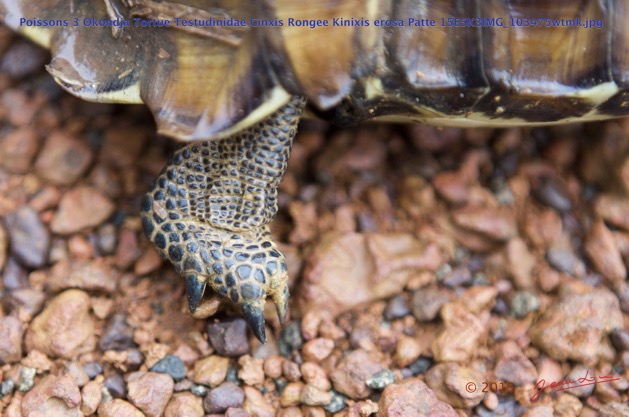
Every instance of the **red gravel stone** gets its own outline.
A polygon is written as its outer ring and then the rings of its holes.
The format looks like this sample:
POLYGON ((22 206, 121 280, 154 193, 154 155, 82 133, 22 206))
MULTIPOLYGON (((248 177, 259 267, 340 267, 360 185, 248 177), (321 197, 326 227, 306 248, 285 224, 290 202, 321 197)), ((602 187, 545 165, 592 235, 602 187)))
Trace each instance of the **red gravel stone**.
POLYGON ((29 206, 23 206, 7 214, 5 218, 5 223, 11 244, 10 248, 13 256, 27 267, 34 268, 40 268, 47 262, 50 245, 50 233, 43 223, 37 212, 29 206))
POLYGON ((112 127, 105 132, 103 145, 100 151, 99 158, 101 160, 118 167, 124 167, 132 165, 138 158, 145 147, 144 145, 149 135, 148 129, 133 127, 112 127))
POLYGON ((31 126, 25 126, 7 134, 3 141, 0 141, 0 145, 2 148, 0 155, 0 165, 10 172, 17 174, 26 174, 29 170, 34 157, 37 153, 39 146, 39 142, 36 131, 31 126))
POLYGON ((252 416, 261 417, 275 417, 276 411, 276 406, 274 406, 267 401, 258 389, 252 387, 244 386, 243 389, 245 393, 245 400, 243 406, 252 416))
POLYGON ((55 233, 64 235, 74 233, 100 224, 110 217, 114 210, 114 205, 109 199, 93 188, 85 186, 80 186, 71 190, 64 195, 59 203, 59 207, 52 220, 51 225, 51 230, 55 233))
POLYGON ((35 99, 29 97, 22 91, 14 89, 4 91, 0 98, 0 102, 8 111, 8 121, 15 126, 25 126, 31 124, 35 115, 39 110, 43 102, 43 96, 35 99))
POLYGON ((216 355, 212 355, 195 362, 192 379, 194 382, 212 387, 217 386, 223 382, 227 374, 230 362, 228 358, 216 355))
POLYGON ((498 346, 496 354, 497 358, 495 373, 500 381, 512 382, 515 386, 519 386, 535 382, 537 377, 537 372, 532 362, 526 357, 517 344, 513 341, 507 341, 498 346))
POLYGON ((438 194, 449 203, 457 205, 465 205, 469 199, 469 188, 461 174, 457 172, 443 172, 433 178, 433 185, 438 194))
POLYGON ((56 185, 69 185, 74 183, 80 176, 84 174, 93 157, 92 152, 85 141, 73 138, 63 131, 55 131, 47 138, 41 151, 35 163, 35 170, 39 176, 56 185))
POLYGON ((617 297, 609 291, 603 288, 597 289, 578 282, 572 282, 561 289, 559 301, 551 305, 531 328, 529 335, 534 345, 545 352, 554 359, 563 360, 570 359, 583 362, 587 364, 597 359, 601 353, 601 342, 612 330, 622 328, 623 320, 617 297))
POLYGON ((401 290, 413 274, 420 270, 436 270, 441 260, 436 247, 422 243, 409 234, 368 234, 348 233, 343 235, 333 234, 326 236, 315 250, 309 261, 304 274, 304 281, 300 288, 299 301, 303 311, 318 309, 334 316, 357 305, 393 295, 401 290), (347 296, 347 288, 351 288, 351 296, 347 296), (344 276, 341 281, 338 276, 344 276))
POLYGON ((167 406, 164 413, 164 417, 203 417, 204 414, 203 403, 202 399, 188 392, 183 392, 174 394, 167 406))
POLYGON ((627 275, 627 271, 613 235, 602 221, 597 221, 592 226, 586 238, 585 246, 585 250, 588 256, 592 261, 596 269, 613 285, 618 285, 626 279, 627 275))
POLYGON ((139 247, 137 235, 134 231, 124 228, 119 231, 118 238, 118 244, 116 248, 115 259, 115 264, 120 270, 125 270, 132 266, 141 255, 141 251, 139 247))
POLYGON ((301 365, 301 372, 304 380, 307 384, 315 387, 322 391, 329 391, 331 388, 331 384, 324 369, 320 366, 314 363, 310 362, 306 362, 301 365))
POLYGON ((20 321, 12 316, 6 316, 4 317, 0 317, 0 363, 10 363, 19 361, 22 357, 22 337, 24 330, 20 321))
POLYGON ((152 372, 134 372, 128 376, 128 397, 134 405, 140 409, 148 417, 161 417, 173 393, 174 385, 173 379, 169 375, 152 372))
POLYGON ((51 269, 47 284, 52 291, 57 291, 69 288, 79 288, 87 290, 100 291, 111 293, 115 290, 119 274, 108 262, 101 258, 94 260, 79 260, 73 261, 63 260, 55 264, 51 269))
POLYGON ((498 241, 505 241, 516 236, 517 232, 514 216, 512 212, 508 210, 496 209, 488 207, 470 206, 454 211, 452 215, 456 224, 464 228, 478 233, 491 239, 498 241))
POLYGON ((239 408, 229 407, 225 413, 225 417, 251 417, 250 413, 242 408, 239 408))
POLYGON ((62 417, 82 417, 82 412, 80 411, 81 397, 78 387, 73 383, 72 379, 68 376, 57 377, 53 375, 48 375, 34 386, 24 397, 21 404, 22 414, 26 416, 36 415, 62 417))
POLYGON ((115 399, 108 402, 103 402, 98 408, 98 417, 146 417, 144 413, 139 410, 130 403, 126 401, 119 399, 115 399))
POLYGON ((602 194, 597 197, 594 203, 594 207, 596 214, 610 224, 621 228, 629 232, 629 211, 627 208, 629 204, 629 199, 625 196, 614 194, 602 194))
POLYGON ((247 335, 247 325, 244 319, 240 318, 233 318, 224 320, 220 322, 212 322, 208 324, 207 329, 208 337, 211 344, 218 354, 225 356, 239 356, 245 354, 249 351, 250 347, 247 335))
POLYGON ((101 402, 102 398, 102 383, 95 381, 90 381, 83 387, 81 391, 82 399, 81 407, 80 408, 83 413, 88 416, 95 413, 99 406, 101 402))
POLYGON ((383 358, 378 355, 374 352, 368 352, 364 350, 356 350, 347 354, 341 361, 337 367, 330 375, 335 390, 353 399, 360 399, 367 398, 371 392, 366 384, 366 380, 385 368, 382 363, 383 358))
POLYGON ((224 412, 231 407, 241 407, 243 403, 245 395, 242 389, 232 382, 226 382, 210 390, 203 401, 203 405, 206 412, 211 413, 217 413, 224 412))
POLYGON ((302 348, 302 353, 305 360, 315 362, 319 362, 328 357, 334 348, 334 341, 330 339, 324 338, 318 338, 307 341, 302 348))
POLYGON ((304 388, 305 384, 302 382, 291 382, 285 386, 281 393, 280 398, 280 403, 282 407, 299 406, 301 399, 301 394, 304 388))
POLYGON ((440 400, 456 408, 472 408, 478 405, 484 397, 482 382, 483 382, 483 375, 471 368, 460 366, 454 363, 446 363, 433 366, 427 373, 425 379, 426 383, 435 393, 440 400), (468 384, 474 384, 475 389, 470 390, 468 384))
POLYGON ((162 265, 163 261, 160 256, 158 252, 152 247, 145 250, 134 265, 134 274, 139 276, 146 275, 158 269, 162 265))
POLYGON ((432 349, 435 359, 440 362, 455 361, 464 361, 469 359, 477 348, 479 339, 485 331, 483 322, 477 317, 466 309, 454 303, 446 303, 441 310, 441 316, 444 322, 444 328, 432 344, 432 349))
POLYGON ((385 388, 378 403, 379 409, 376 417, 396 417, 400 416, 409 417, 458 417, 458 415, 451 406, 446 403, 439 401, 433 391, 427 387, 425 383, 415 378, 410 378, 398 384, 391 384, 385 388))
POLYGON ((91 352, 95 346, 94 323, 89 314, 90 301, 88 294, 80 290, 71 289, 60 294, 50 301, 46 307, 32 322, 26 334, 26 346, 27 350, 37 349, 51 356, 60 357, 71 359, 82 353, 91 352))
MULTIPOLYGON (((2 271, 7 261, 7 255, 9 243, 8 237, 4 227, 0 222, 0 272, 2 271)), ((5 285, 6 287, 6 282, 5 285)))
POLYGON ((244 355, 239 358, 238 363, 241 368, 238 372, 238 377, 246 384, 251 386, 258 385, 262 384, 264 382, 263 359, 254 358, 249 355, 244 355))

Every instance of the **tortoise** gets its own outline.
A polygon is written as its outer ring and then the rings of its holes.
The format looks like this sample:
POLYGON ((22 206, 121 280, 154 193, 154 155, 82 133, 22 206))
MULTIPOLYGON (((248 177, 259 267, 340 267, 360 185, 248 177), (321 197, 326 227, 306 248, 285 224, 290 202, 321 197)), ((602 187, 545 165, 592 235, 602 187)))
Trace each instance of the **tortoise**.
POLYGON ((629 31, 625 29, 629 16, 629 4, 614 0, 492 1, 440 0, 325 0, 315 3, 303 0, 181 0, 177 2, 146 0, 61 1, 0 0, 0 12, 6 24, 47 48, 53 53, 47 69, 63 88, 81 98, 98 102, 145 103, 152 111, 160 133, 188 142, 175 152, 142 201, 141 214, 145 234, 183 277, 190 311, 196 311, 207 287, 241 305, 245 317, 257 338, 265 342, 263 306, 268 295, 274 300, 281 323, 285 322, 289 297, 286 261, 270 235, 268 225, 277 211, 277 187, 285 170, 297 124, 302 114, 314 115, 343 126, 367 120, 414 121, 457 126, 507 126, 596 120, 629 115, 629 31))

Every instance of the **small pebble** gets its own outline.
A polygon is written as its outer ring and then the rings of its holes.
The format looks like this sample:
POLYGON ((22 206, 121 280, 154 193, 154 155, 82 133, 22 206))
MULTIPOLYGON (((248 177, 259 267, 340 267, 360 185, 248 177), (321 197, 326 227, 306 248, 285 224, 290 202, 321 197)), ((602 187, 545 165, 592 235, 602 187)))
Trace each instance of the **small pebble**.
POLYGON ((53 375, 47 375, 42 379, 29 391, 24 396, 21 403, 22 415, 26 416, 53 415, 56 417, 76 417, 82 414, 79 409, 81 403, 81 397, 79 389, 73 382, 70 376, 66 375, 60 377, 53 375))
POLYGON ((11 45, 8 50, 4 51, 3 55, 0 61, 0 71, 5 73, 16 79, 35 75, 43 66, 47 62, 47 53, 41 48, 32 43, 20 38, 11 45))
POLYGON ((51 230, 55 233, 61 235, 67 235, 81 231, 85 229, 99 225, 109 218, 114 213, 114 205, 109 198, 105 196, 95 189, 87 186, 79 186, 65 193, 60 202, 53 218, 50 224, 51 230))
POLYGON ((113 398, 123 398, 126 396, 127 390, 126 384, 122 377, 119 374, 115 373, 110 375, 104 380, 103 385, 109 392, 113 398))
POLYGON ((225 381, 236 383, 238 386, 240 383, 238 370, 232 367, 229 367, 226 374, 225 381))
POLYGON ((112 223, 107 223, 99 228, 97 232, 97 242, 98 248, 103 255, 110 255, 114 252, 116 245, 117 239, 116 232, 116 228, 112 223))
POLYGON ((234 383, 230 382, 226 382, 210 390, 209 391, 204 399, 203 404, 204 408, 207 413, 222 413, 231 407, 241 407, 245 397, 244 391, 234 383))
POLYGON ((534 383, 538 377, 538 374, 534 364, 530 361, 515 342, 511 340, 507 340, 496 347, 496 359, 495 372, 496 376, 500 381, 509 382, 516 386, 521 386, 534 383))
POLYGON ((203 397, 207 394, 208 390, 206 386, 198 384, 193 384, 193 385, 190 390, 195 396, 199 397, 203 397))
POLYGON ((128 325, 125 313, 119 313, 112 316, 108 323, 104 333, 99 342, 99 348, 104 351, 109 350, 115 350, 122 351, 136 346, 136 345, 133 339, 134 331, 132 327, 128 325))
POLYGON ((574 253, 570 251, 557 248, 549 248, 546 253, 546 259, 552 267, 561 272, 575 276, 578 276, 579 272, 583 268, 582 263, 574 253))
POLYGON ((341 411, 347 407, 346 401, 347 397, 338 392, 334 390, 331 390, 331 399, 329 403, 324 407, 327 412, 333 413, 337 413, 341 411))
MULTIPOLYGON (((6 264, 8 256, 8 252, 9 240, 7 233, 1 221, 0 224, 0 272, 2 271, 6 264)), ((3 279, 4 281, 4 276, 3 279)))
POLYGON ((32 388, 34 384, 34 380, 36 373, 36 369, 29 367, 23 367, 20 369, 18 390, 22 392, 27 392, 32 388))
POLYGON ((414 378, 410 378, 398 384, 392 384, 386 387, 378 403, 381 415, 390 417, 395 416, 422 417, 458 417, 458 415, 450 405, 438 399, 434 392, 423 382, 414 378))
POLYGON ((225 380, 229 368, 230 360, 226 357, 215 355, 211 355, 199 360, 195 363, 192 378, 195 383, 213 387, 217 386, 225 380))
POLYGON ((54 131, 47 137, 35 163, 35 170, 40 177, 56 185, 70 185, 76 181, 87 169, 92 160, 93 154, 86 142, 73 137, 62 131, 54 131))
POLYGON ((280 352, 282 356, 287 357, 295 350, 299 350, 303 344, 303 339, 301 333, 300 322, 294 321, 287 324, 282 330, 280 335, 279 346, 280 352))
POLYGON ((130 401, 148 417, 161 417, 173 393, 174 385, 173 379, 168 375, 159 373, 138 371, 128 375, 128 397, 130 401))
POLYGON ((13 381, 11 380, 5 380, 0 383, 0 398, 2 398, 7 395, 12 394, 15 389, 15 385, 13 381))
POLYGON ((334 371, 329 376, 333 383, 334 389, 345 395, 353 399, 363 399, 368 397, 371 393, 370 388, 366 386, 366 381, 374 375, 383 370, 382 357, 375 352, 370 352, 360 349, 348 353, 342 358, 334 371))
POLYGON ((610 339, 614 347, 619 351, 629 351, 629 330, 625 329, 615 329, 610 335, 610 339))
POLYGON ((86 373, 90 379, 94 379, 98 375, 102 374, 103 370, 103 369, 102 365, 98 362, 94 361, 89 361, 91 362, 88 362, 83 365, 83 369, 86 373))
POLYGON ((624 283, 627 276, 627 269, 623 261, 622 256, 617 243, 611 230, 606 226, 602 220, 594 222, 587 235, 584 248, 587 255, 592 262, 595 270, 605 277, 614 288, 624 283))
POLYGON ((326 338, 316 338, 311 340, 310 340, 304 344, 301 352, 305 360, 315 362, 321 361, 327 357, 331 354, 334 348, 334 341, 330 339, 326 338))
POLYGON ((540 302, 538 297, 533 293, 526 291, 517 291, 511 301, 511 311, 513 315, 517 318, 522 318, 534 311, 539 310, 540 306, 540 302))
POLYGON ((151 371, 161 373, 165 373, 171 376, 175 381, 179 381, 186 377, 186 373, 185 366, 179 357, 172 355, 166 355, 163 359, 156 363, 151 369, 151 371))
POLYGON ((430 321, 436 318, 442 306, 450 299, 450 294, 445 290, 435 285, 431 285, 414 290, 411 300, 411 310, 415 318, 419 321, 430 321))
POLYGON ((295 406, 300 405, 301 401, 301 395, 305 385, 301 382, 291 382, 286 385, 283 389, 280 396, 280 405, 284 407, 295 406))
POLYGON ((425 374, 429 368, 433 365, 433 360, 427 357, 420 357, 408 367, 413 375, 425 374))
POLYGON ((10 316, 6 316, 4 317, 0 317, 0 363, 11 363, 19 361, 22 359, 22 337, 24 330, 22 323, 14 317, 10 316))
POLYGON ((241 318, 233 318, 217 322, 209 323, 207 327, 209 342, 219 355, 231 357, 242 355, 249 352, 250 348, 249 341, 247 335, 247 325, 245 320, 241 318))
POLYGON ((546 178, 542 178, 542 182, 540 186, 533 189, 533 194, 540 202, 561 212, 569 212, 572 208, 572 204, 566 192, 554 179, 545 177, 546 178))
POLYGON ((9 290, 25 289, 30 286, 28 279, 28 272, 14 257, 9 257, 5 267, 4 272, 2 278, 5 290, 9 290))
POLYGON ((400 294, 400 295, 393 297, 388 303, 386 309, 385 307, 384 316, 388 321, 399 319, 411 313, 408 304, 404 295, 400 294))
POLYGON ((326 372, 324 368, 314 363, 310 362, 306 362, 301 365, 301 369, 304 381, 308 384, 314 386, 323 391, 329 391, 331 388, 331 384, 327 376, 326 372))
POLYGON ((127 357, 125 363, 129 368, 131 370, 137 370, 144 362, 144 354, 137 349, 128 349, 127 352, 127 357))
POLYGON ((264 362, 262 359, 254 358, 249 355, 243 355, 238 359, 238 363, 241 369, 237 373, 237 378, 243 381, 247 385, 252 386, 261 385, 264 381, 265 377, 263 367, 264 362))
POLYGON ((80 354, 93 351, 95 346, 95 340, 94 321, 89 313, 90 303, 90 296, 82 290, 70 289, 59 294, 49 301, 46 307, 31 323, 26 333, 25 340, 25 345, 28 350, 36 349, 52 357, 59 357, 71 359, 80 354))
POLYGON ((390 370, 386 369, 381 371, 377 373, 366 381, 367 386, 373 389, 383 390, 386 386, 395 382, 395 374, 390 370))
POLYGON ((94 413, 102 400, 102 387, 101 383, 94 381, 90 381, 82 388, 81 392, 82 400, 81 407, 81 411, 86 415, 90 415, 94 413))
POLYGON ((145 414, 128 402, 120 399, 115 399, 112 401, 104 402, 99 406, 98 411, 98 417, 146 417, 145 414))
POLYGON ((46 263, 50 244, 50 234, 42 222, 38 213, 29 206, 21 206, 18 210, 8 213, 5 217, 5 224, 10 241, 10 247, 12 255, 26 266, 32 268, 40 268, 46 263))
POLYGON ((322 390, 312 385, 306 384, 301 392, 300 398, 300 402, 305 405, 312 406, 322 406, 327 405, 331 401, 332 397, 330 393, 322 390))
POLYGON ((174 395, 167 406, 164 413, 164 417, 203 417, 204 413, 202 398, 201 399, 189 393, 183 392, 174 395))
POLYGON ((576 281, 571 285, 567 285, 561 288, 559 299, 549 307, 531 327, 528 333, 533 345, 543 351, 556 360, 565 360, 569 359, 588 363, 594 360, 602 353, 599 348, 601 344, 601 340, 613 330, 623 326, 623 318, 619 306, 618 298, 610 291, 604 287, 594 288, 576 281))

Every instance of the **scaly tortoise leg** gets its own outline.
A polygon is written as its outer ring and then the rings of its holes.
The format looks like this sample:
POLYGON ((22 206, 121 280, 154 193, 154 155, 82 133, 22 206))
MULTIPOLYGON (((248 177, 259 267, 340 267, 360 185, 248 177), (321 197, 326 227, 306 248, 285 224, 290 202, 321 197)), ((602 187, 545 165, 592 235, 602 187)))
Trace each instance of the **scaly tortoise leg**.
POLYGON ((225 139, 187 144, 175 152, 142 201, 142 221, 146 236, 157 246, 161 255, 170 260, 184 278, 189 307, 192 313, 198 307, 207 285, 220 294, 241 305, 244 316, 258 339, 265 342, 263 309, 267 295, 273 298, 281 322, 285 320, 289 295, 286 263, 271 237, 268 225, 277 212, 277 188, 285 171, 292 143, 305 100, 295 96, 289 103, 265 120, 246 130, 225 139))

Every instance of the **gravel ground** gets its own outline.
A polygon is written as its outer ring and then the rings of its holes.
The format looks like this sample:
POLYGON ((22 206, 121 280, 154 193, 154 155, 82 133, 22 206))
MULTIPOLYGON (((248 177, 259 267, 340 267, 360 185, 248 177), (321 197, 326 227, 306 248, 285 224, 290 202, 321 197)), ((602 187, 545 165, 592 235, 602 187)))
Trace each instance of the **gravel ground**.
POLYGON ((303 122, 279 197, 280 213, 272 228, 288 259, 292 282, 291 322, 281 330, 271 304, 267 313, 269 343, 260 346, 231 306, 224 303, 212 319, 200 320, 188 315, 182 281, 143 237, 138 213, 141 196, 177 144, 156 135, 150 116, 143 107, 89 104, 64 94, 41 69, 48 58, 44 53, 0 28, 0 365, 0 413, 5 416, 276 416, 483 416, 629 416, 629 283, 629 120, 538 129, 440 129, 419 125, 368 125, 343 131, 315 121, 303 122))

